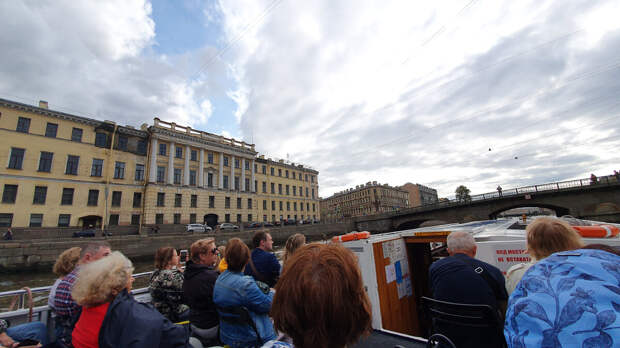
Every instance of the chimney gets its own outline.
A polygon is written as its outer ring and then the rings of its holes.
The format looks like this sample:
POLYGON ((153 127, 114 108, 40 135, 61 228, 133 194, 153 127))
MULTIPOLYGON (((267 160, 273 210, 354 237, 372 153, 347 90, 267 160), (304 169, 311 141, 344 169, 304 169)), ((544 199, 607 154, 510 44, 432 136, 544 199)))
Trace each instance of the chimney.
POLYGON ((48 102, 43 100, 40 100, 39 103, 39 107, 41 108, 48 109, 48 102))

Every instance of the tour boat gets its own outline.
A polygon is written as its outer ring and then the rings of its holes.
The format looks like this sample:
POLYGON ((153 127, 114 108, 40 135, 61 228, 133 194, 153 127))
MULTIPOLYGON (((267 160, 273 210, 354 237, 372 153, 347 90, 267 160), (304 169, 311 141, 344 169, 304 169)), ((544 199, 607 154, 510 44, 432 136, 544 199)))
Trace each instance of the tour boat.
MULTIPOLYGON (((331 242, 337 242, 354 252, 358 259, 365 287, 372 305, 372 326, 374 330, 370 336, 362 339, 355 347, 373 347, 381 346, 426 347, 430 327, 422 312, 420 301, 422 296, 432 297, 428 285, 428 269, 434 258, 440 257, 448 234, 457 231, 467 231, 473 234, 478 247, 476 258, 496 266, 505 273, 509 267, 515 264, 529 261, 529 257, 525 252, 525 228, 530 221, 522 221, 514 219, 497 219, 499 220, 478 221, 459 224, 447 224, 379 234, 371 234, 367 232, 355 232, 334 238, 331 242)), ((17 297, 18 309, 0 313, 0 318, 11 320, 13 325, 27 321, 29 316, 34 320, 46 322, 51 336, 53 323, 50 310, 47 305, 33 307, 31 312, 27 305, 27 290, 15 290, 0 293, 0 298, 17 297)), ((620 224, 571 219, 571 223, 595 227, 586 229, 595 234, 608 237, 583 237, 586 244, 606 244, 620 249, 620 236, 617 232, 620 224), (610 232, 601 233, 601 225, 603 230, 610 232)), ((132 290, 133 295, 138 301, 149 302, 150 296, 147 287, 132 290)), ((45 296, 49 291, 50 286, 30 289, 32 296, 45 296)), ((151 271, 133 275, 136 278, 150 277, 151 271)))

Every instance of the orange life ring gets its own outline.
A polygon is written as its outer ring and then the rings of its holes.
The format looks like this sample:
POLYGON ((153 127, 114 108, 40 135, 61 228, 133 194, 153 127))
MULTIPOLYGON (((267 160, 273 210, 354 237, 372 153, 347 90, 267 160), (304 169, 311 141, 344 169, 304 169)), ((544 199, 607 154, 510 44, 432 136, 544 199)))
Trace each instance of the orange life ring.
POLYGON ((356 240, 367 239, 370 237, 370 232, 366 231, 361 232, 355 233, 355 238, 356 240))
POLYGON ((620 230, 618 227, 611 225, 598 225, 594 226, 572 226, 582 237, 591 238, 604 238, 615 237, 619 235, 620 230))
POLYGON ((356 238, 354 233, 350 233, 348 234, 342 235, 340 239, 341 239, 342 242, 346 242, 355 240, 356 238))
POLYGON ((335 236, 332 238, 332 242, 334 243, 336 243, 340 242, 340 236, 335 236))

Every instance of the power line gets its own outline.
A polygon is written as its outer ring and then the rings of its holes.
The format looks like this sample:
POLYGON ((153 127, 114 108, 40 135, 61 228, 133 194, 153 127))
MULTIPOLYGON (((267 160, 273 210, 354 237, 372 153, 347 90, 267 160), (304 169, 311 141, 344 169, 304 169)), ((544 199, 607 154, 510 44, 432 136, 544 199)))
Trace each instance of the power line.
POLYGON ((239 41, 247 34, 250 29, 251 29, 259 23, 271 12, 283 2, 283 0, 273 0, 265 9, 260 16, 257 17, 253 22, 246 25, 241 32, 226 44, 218 53, 214 55, 209 59, 194 73, 188 78, 190 80, 201 73, 204 70, 214 64, 216 60, 220 58, 226 53, 239 41))

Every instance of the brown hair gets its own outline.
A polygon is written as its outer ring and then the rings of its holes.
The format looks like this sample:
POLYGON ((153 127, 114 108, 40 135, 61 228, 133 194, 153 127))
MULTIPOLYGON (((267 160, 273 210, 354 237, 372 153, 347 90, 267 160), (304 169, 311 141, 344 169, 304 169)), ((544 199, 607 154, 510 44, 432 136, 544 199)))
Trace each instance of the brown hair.
POLYGON ((212 244, 215 246, 215 241, 212 237, 198 240, 191 244, 190 249, 190 257, 192 261, 196 263, 200 262, 200 258, 199 255, 209 252, 213 248, 209 248, 209 245, 212 244))
POLYGON ((570 250, 578 249, 585 246, 579 234, 566 222, 556 218, 546 217, 536 218, 536 220, 528 225, 526 229, 528 253, 535 259, 540 260, 556 252, 570 250))
POLYGON ((228 270, 236 272, 242 271, 244 266, 248 263, 250 256, 250 251, 248 247, 241 239, 237 238, 231 238, 226 246, 225 254, 225 258, 228 266, 228 270))
POLYGON ((63 277, 72 272, 75 267, 79 261, 80 257, 81 249, 80 247, 72 247, 62 252, 57 259, 53 267, 53 273, 60 277, 63 277))
POLYGON ((299 233, 290 236, 287 240, 285 246, 285 251, 283 257, 283 263, 286 263, 288 259, 290 259, 295 251, 300 247, 305 244, 306 240, 306 238, 303 234, 299 233))
POLYGON ((168 246, 166 247, 162 247, 157 250, 154 259, 154 267, 157 269, 162 270, 166 268, 172 259, 174 255, 175 248, 171 247, 172 246, 168 246))
POLYGON ((342 347, 356 342, 359 337, 371 331, 371 305, 364 288, 357 260, 353 253, 339 244, 310 244, 299 248, 288 262, 275 287, 275 294, 270 314, 274 321, 274 328, 287 334, 293 339, 294 346, 298 348, 319 347, 342 347))
POLYGON ((260 246, 260 242, 267 239, 267 232, 263 231, 258 231, 254 233, 252 241, 253 247, 253 248, 257 248, 260 246))

